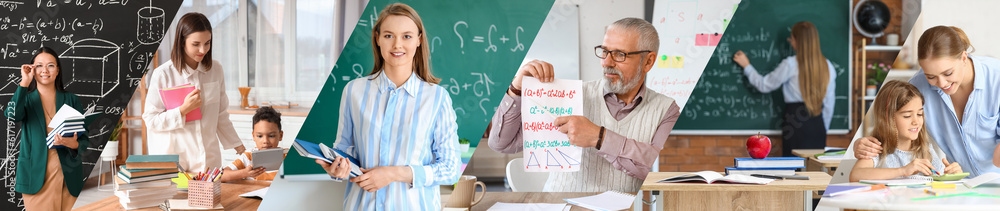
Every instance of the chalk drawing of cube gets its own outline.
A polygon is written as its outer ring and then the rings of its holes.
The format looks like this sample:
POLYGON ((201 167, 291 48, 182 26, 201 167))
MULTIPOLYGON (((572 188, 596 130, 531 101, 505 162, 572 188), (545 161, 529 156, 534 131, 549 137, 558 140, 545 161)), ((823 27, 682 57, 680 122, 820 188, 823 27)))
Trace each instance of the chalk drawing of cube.
POLYGON ((120 66, 119 57, 120 51, 117 45, 109 41, 93 38, 88 38, 76 42, 59 56, 62 61, 63 78, 66 91, 75 93, 82 97, 103 97, 116 88, 120 82, 120 66))

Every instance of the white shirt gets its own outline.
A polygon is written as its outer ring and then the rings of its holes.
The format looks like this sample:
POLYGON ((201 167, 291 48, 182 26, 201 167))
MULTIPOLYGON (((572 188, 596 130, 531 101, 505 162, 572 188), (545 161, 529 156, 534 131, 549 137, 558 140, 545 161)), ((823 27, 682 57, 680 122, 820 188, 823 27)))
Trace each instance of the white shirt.
MULTIPOLYGON (((872 158, 875 168, 900 168, 909 165, 916 157, 913 151, 904 151, 897 148, 893 153, 884 155, 885 160, 881 162, 878 156, 872 158)), ((928 149, 932 157, 928 159, 936 171, 943 173, 946 166, 942 163, 942 158, 944 158, 944 152, 939 149, 934 143, 928 142, 925 147, 928 149)), ((902 178, 915 179, 932 179, 928 176, 925 176, 921 174, 916 174, 907 176, 902 178)))
POLYGON ((160 154, 179 154, 179 163, 186 171, 203 171, 209 167, 222 167, 220 144, 227 149, 231 149, 243 144, 239 139, 227 112, 228 100, 225 90, 224 79, 222 67, 217 61, 213 61, 212 69, 207 69, 199 63, 198 69, 194 70, 185 65, 181 71, 174 67, 172 61, 168 61, 151 72, 149 79, 149 87, 145 103, 145 111, 142 116, 146 124, 148 135, 148 152, 153 155, 160 154), (166 109, 160 97, 159 90, 182 85, 192 83, 196 88, 201 90, 202 104, 201 108, 202 119, 186 122, 179 109, 166 109))
MULTIPOLYGON (((785 59, 771 72, 762 77, 753 66, 749 65, 744 69, 744 73, 748 78, 749 83, 763 93, 767 93, 781 87, 785 103, 804 103, 799 86, 798 72, 799 73, 797 61, 795 56, 790 56, 785 59)), ((827 60, 829 75, 829 81, 825 96, 823 100, 822 115, 826 129, 829 130, 832 119, 835 100, 836 76, 836 70, 830 61, 827 60)))

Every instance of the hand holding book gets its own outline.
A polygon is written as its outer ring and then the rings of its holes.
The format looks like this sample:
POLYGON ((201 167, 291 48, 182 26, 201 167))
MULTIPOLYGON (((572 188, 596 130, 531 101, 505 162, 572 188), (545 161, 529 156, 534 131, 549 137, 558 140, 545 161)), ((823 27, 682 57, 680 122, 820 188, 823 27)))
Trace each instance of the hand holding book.
POLYGON ((72 149, 76 150, 79 146, 79 144, 77 140, 78 138, 78 133, 73 133, 72 136, 68 137, 60 136, 55 136, 55 141, 53 142, 53 146, 61 146, 72 149))

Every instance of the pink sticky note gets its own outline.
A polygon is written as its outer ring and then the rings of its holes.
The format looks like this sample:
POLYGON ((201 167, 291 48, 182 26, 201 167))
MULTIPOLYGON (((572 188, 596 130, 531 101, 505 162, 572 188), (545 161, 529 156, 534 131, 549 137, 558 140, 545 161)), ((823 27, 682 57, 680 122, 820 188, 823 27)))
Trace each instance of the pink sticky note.
POLYGON ((709 46, 710 35, 702 33, 696 35, 695 45, 698 46, 709 46))
POLYGON ((709 41, 709 45, 712 46, 717 46, 719 43, 722 37, 722 34, 716 33, 709 35, 710 36, 709 41))

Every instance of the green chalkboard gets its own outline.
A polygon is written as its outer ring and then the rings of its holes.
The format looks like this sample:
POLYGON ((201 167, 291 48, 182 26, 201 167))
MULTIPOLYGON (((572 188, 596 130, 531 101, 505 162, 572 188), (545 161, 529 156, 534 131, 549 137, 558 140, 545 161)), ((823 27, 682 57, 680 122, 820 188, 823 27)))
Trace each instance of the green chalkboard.
POLYGON ((850 1, 812 0, 808 1, 794 0, 779 0, 757 1, 744 0, 740 4, 706 68, 688 100, 674 129, 679 133, 726 134, 739 134, 763 132, 779 133, 784 107, 784 101, 780 88, 770 93, 761 93, 749 84, 740 67, 732 61, 733 54, 739 50, 746 52, 752 65, 763 74, 771 72, 784 58, 795 54, 787 40, 791 26, 799 21, 809 21, 815 24, 820 34, 822 52, 833 64, 837 74, 836 83, 834 115, 831 124, 831 130, 846 130, 849 126, 849 90, 850 74, 849 13, 850 1))
MULTIPOLYGON (((431 50, 431 62, 433 74, 442 80, 440 84, 451 93, 459 127, 459 137, 469 139, 473 147, 477 146, 495 110, 555 0, 472 1, 456 0, 440 1, 402 1, 415 9, 422 18, 431 50)), ((319 95, 297 138, 316 143, 324 143, 329 146, 335 141, 342 89, 350 80, 364 76, 371 72, 373 64, 371 45, 371 27, 378 17, 378 12, 387 5, 399 1, 372 0, 367 5, 357 25, 319 95)), ((312 160, 300 156, 294 151, 286 158, 285 175, 324 173, 322 169, 312 160)))

